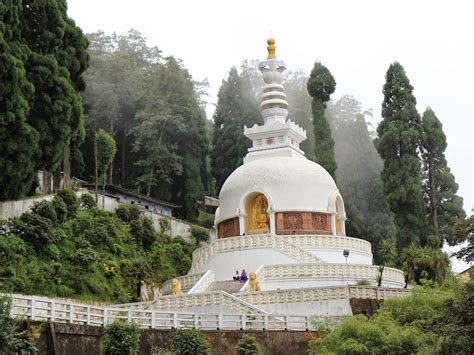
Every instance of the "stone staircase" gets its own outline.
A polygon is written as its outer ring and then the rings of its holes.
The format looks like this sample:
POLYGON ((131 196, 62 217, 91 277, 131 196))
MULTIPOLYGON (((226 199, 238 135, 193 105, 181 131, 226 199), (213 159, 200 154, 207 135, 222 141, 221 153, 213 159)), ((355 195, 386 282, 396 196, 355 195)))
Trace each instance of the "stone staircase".
POLYGON ((243 287, 244 283, 237 281, 231 280, 228 280, 224 281, 214 281, 206 290, 206 292, 215 291, 224 291, 230 294, 237 293, 239 292, 242 287, 243 287))

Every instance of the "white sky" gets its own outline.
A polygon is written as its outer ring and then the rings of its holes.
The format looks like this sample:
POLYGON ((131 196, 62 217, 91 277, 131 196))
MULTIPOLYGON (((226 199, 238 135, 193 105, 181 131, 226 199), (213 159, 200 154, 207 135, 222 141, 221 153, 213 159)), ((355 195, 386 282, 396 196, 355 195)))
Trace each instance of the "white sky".
POLYGON ((242 0, 238 1, 208 0, 195 1, 171 0, 166 1, 148 0, 68 0, 69 14, 85 32, 97 31, 125 33, 131 28, 138 29, 148 40, 149 45, 157 45, 165 55, 173 55, 183 60, 195 80, 209 79, 210 85, 210 101, 215 104, 222 79, 226 78, 231 65, 239 66, 243 59, 266 58, 266 39, 271 35, 276 39, 277 57, 285 61, 290 70, 301 69, 308 73, 317 59, 329 68, 338 83, 333 99, 350 93, 366 107, 374 109, 374 121, 379 121, 384 77, 389 64, 396 60, 403 65, 413 86, 420 114, 429 105, 441 120, 448 140, 447 159, 460 187, 459 193, 464 199, 464 207, 469 214, 473 205, 473 73, 473 9, 468 0, 435 1, 411 0, 384 1, 380 0, 336 1, 256 1, 242 0))

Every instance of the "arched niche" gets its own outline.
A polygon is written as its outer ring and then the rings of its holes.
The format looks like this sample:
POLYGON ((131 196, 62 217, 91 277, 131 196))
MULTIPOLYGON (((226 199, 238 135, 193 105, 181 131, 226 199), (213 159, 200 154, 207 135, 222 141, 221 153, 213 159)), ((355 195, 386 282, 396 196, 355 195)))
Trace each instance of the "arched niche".
POLYGON ((268 210, 269 203, 267 197, 263 193, 259 192, 253 192, 248 195, 245 200, 245 235, 252 234, 268 233, 270 230, 270 220, 268 210))

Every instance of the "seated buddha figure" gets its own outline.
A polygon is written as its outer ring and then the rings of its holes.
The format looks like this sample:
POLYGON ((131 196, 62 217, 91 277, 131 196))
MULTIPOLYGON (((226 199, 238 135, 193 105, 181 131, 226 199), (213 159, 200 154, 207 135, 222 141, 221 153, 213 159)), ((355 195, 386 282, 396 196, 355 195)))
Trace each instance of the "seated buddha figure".
POLYGON ((269 220, 267 212, 268 207, 267 200, 263 194, 258 194, 253 200, 250 207, 250 216, 249 231, 257 231, 261 232, 264 231, 268 231, 269 225, 269 220))

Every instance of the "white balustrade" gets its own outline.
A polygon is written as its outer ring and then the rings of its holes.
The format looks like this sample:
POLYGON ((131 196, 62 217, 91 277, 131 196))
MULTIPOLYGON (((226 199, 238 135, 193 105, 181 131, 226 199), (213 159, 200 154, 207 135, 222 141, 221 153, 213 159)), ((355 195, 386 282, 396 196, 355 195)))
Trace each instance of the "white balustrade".
POLYGON ((210 285, 214 282, 214 272, 211 270, 209 270, 205 273, 204 273, 200 280, 188 291, 188 294, 195 293, 200 293, 205 292, 210 285))
MULTIPOLYGON (((206 273, 193 273, 195 274, 190 274, 178 277, 175 278, 180 281, 181 285, 181 288, 184 289, 192 288, 203 276, 206 273)), ((171 292, 172 280, 168 280, 162 284, 162 294, 170 294, 171 292)))
POLYGON ((316 256, 304 250, 300 247, 287 240, 282 236, 264 234, 262 235, 257 235, 233 237, 220 239, 209 245, 196 249, 193 253, 193 261, 190 273, 194 273, 198 272, 208 259, 218 253, 235 250, 258 248, 274 248, 296 259, 303 263, 321 263, 322 261, 316 256))

